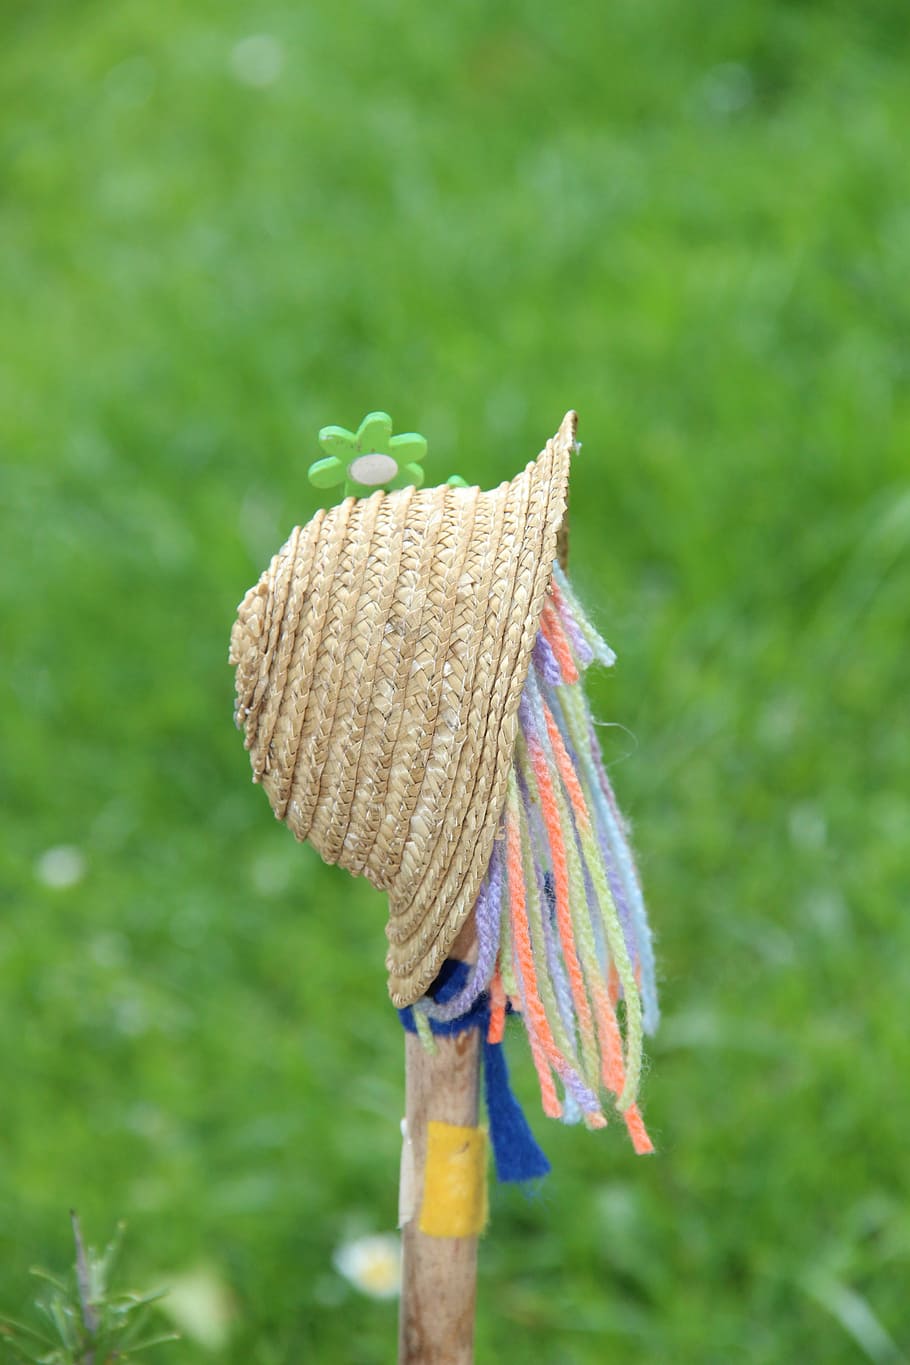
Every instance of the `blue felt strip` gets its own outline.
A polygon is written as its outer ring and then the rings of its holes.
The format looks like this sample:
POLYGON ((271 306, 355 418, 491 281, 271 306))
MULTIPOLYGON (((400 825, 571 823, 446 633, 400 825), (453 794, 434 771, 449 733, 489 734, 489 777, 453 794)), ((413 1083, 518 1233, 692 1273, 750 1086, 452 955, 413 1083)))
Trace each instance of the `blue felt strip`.
POLYGON ((484 1089, 497 1177, 500 1182, 523 1182, 546 1176, 551 1169, 549 1161, 534 1137, 523 1111, 510 1086, 506 1060, 502 1045, 484 1040, 484 1089))
MULTIPOLYGON (((482 1029, 484 1065, 484 1090, 497 1177, 500 1182, 524 1182, 545 1176, 551 1169, 549 1161, 537 1143, 519 1103, 511 1090, 505 1056, 501 1044, 486 1041, 490 1014, 488 993, 483 992, 465 1014, 452 1021, 429 1021, 434 1035, 451 1036, 472 1028, 482 1029)), ((463 988, 470 969, 464 962, 448 959, 429 992, 434 1000, 443 1004, 463 988)), ((398 1010, 399 1017, 406 1031, 416 1034, 413 1006, 398 1010)))

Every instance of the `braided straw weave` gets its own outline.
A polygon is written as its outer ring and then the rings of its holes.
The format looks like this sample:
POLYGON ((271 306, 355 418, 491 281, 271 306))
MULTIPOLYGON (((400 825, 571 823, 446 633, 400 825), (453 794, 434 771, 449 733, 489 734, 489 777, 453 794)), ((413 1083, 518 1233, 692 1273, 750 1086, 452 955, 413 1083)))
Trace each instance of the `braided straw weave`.
POLYGON ((432 982, 472 908, 488 864, 505 798, 521 697, 563 523, 577 415, 570 411, 542 453, 519 476, 491 491, 447 486, 346 499, 295 530, 240 606, 231 639, 230 662, 236 666, 236 721, 244 729, 255 781, 263 783, 275 813, 301 839, 308 839, 328 863, 336 863, 389 893, 389 991, 398 1008, 415 1002, 432 982))

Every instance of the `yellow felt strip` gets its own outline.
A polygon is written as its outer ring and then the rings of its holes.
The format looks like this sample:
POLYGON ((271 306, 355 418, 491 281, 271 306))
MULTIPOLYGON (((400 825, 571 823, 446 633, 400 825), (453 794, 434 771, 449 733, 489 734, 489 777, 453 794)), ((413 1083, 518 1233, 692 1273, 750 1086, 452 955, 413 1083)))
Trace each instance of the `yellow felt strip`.
POLYGON ((427 1123, 427 1148, 423 1197, 418 1230, 427 1235, 439 1237, 464 1237, 480 1235, 487 1220, 486 1147, 486 1132, 481 1128, 452 1125, 437 1121, 427 1123))

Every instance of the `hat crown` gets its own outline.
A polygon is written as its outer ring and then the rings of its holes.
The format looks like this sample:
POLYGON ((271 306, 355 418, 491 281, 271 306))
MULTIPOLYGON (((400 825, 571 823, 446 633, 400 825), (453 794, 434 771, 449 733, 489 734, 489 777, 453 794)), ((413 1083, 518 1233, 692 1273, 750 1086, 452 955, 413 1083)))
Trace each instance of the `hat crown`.
POLYGON ((389 990, 398 1006, 414 1002, 432 981, 473 905, 489 859, 504 798, 519 703, 563 521, 576 415, 570 412, 541 455, 513 480, 487 492, 448 485, 346 499, 295 530, 240 605, 231 638, 230 662, 236 666, 236 721, 244 730, 255 779, 264 785, 276 815, 331 862, 389 892, 389 990))

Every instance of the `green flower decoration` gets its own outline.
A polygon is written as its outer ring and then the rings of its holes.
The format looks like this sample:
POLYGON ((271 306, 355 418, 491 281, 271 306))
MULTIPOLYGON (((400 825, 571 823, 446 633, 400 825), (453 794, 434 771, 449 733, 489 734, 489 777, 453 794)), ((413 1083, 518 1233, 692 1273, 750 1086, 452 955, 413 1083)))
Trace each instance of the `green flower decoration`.
POLYGON ((318 489, 328 489, 344 484, 344 496, 367 497, 377 489, 391 490, 413 485, 420 488, 425 475, 421 466, 427 451, 427 440, 416 432, 392 436, 392 418, 384 412, 374 412, 365 416, 356 433, 337 426, 326 426, 319 431, 318 441, 326 455, 309 466, 308 477, 311 484, 318 489))

